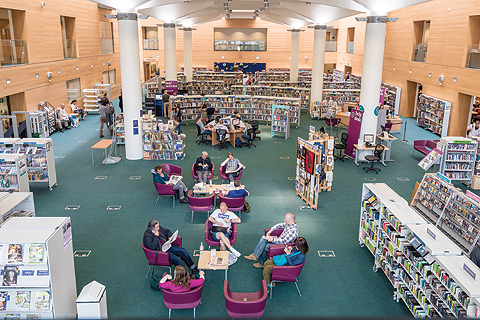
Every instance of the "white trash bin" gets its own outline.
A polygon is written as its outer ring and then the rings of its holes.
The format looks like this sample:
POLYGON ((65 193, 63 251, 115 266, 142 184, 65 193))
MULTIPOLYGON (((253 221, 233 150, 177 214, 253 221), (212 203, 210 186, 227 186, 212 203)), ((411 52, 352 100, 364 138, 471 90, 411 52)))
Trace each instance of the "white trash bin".
POLYGON ((78 315, 78 319, 107 319, 108 317, 107 313, 106 290, 105 286, 95 281, 93 281, 85 286, 82 290, 76 301, 78 315))

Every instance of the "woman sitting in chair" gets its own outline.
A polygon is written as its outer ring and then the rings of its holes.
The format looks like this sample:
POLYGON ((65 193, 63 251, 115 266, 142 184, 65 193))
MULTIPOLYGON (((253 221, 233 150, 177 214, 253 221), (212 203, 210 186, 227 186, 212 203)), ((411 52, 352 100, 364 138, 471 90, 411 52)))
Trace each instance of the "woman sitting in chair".
POLYGON ((204 272, 202 269, 199 273, 200 279, 191 279, 189 274, 184 266, 176 266, 174 272, 174 276, 173 281, 171 275, 164 273, 162 278, 159 283, 159 287, 163 289, 167 289, 173 292, 185 292, 189 291, 194 288, 198 287, 204 284, 205 277, 204 276, 204 272), (166 281, 170 279, 172 281, 166 281))
MULTIPOLYGON (((163 167, 162 169, 161 165, 156 165, 155 168, 151 170, 151 172, 153 176, 153 182, 163 184, 172 184, 171 182, 169 183, 169 177, 166 172, 165 174, 163 171, 163 167)), ((188 190, 185 184, 180 180, 173 185, 173 189, 179 191, 180 202, 183 203, 188 203, 188 201, 185 197, 185 194, 188 190)))
POLYGON ((221 163, 221 166, 225 166, 225 170, 226 174, 228 177, 230 182, 234 182, 234 177, 238 176, 238 171, 235 171, 240 168, 245 169, 246 167, 240 163, 239 159, 234 158, 233 152, 229 152, 227 156, 227 159, 221 163))
MULTIPOLYGON (((295 246, 293 247, 285 246, 286 259, 287 261, 285 266, 292 266, 302 264, 306 259, 306 253, 309 252, 309 247, 305 238, 299 237, 295 242, 295 246)), ((274 261, 273 260, 268 260, 264 263, 263 268, 263 275, 264 279, 267 283, 268 290, 270 290, 274 283, 270 283, 273 270, 273 268, 275 265, 274 261)))
POLYGON ((196 123, 199 127, 200 129, 200 133, 203 134, 207 134, 211 136, 212 135, 212 131, 211 130, 207 130, 204 125, 202 120, 204 119, 200 113, 196 118, 196 123))

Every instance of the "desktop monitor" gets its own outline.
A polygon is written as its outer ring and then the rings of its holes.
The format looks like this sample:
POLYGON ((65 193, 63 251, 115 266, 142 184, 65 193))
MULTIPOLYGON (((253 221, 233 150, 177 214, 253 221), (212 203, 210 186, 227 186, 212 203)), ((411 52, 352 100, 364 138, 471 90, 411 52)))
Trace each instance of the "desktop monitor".
POLYGON ((233 119, 232 121, 232 125, 237 126, 241 125, 240 124, 240 119, 233 119))
POLYGON ((372 134, 364 134, 364 143, 368 143, 367 142, 371 144, 375 143, 374 142, 374 135, 372 134))
POLYGON ((223 122, 225 126, 230 126, 231 124, 231 119, 223 119, 223 122))

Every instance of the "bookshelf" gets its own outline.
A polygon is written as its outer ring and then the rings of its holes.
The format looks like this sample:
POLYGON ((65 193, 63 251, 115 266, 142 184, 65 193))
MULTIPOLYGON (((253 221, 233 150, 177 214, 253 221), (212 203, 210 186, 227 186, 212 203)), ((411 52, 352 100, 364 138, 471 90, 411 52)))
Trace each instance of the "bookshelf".
POLYGON ((324 89, 323 92, 323 101, 334 101, 340 104, 351 102, 355 103, 359 100, 360 96, 360 89, 324 89))
POLYGON ((283 97, 300 98, 300 104, 302 109, 306 109, 309 107, 310 103, 310 88, 285 87, 271 87, 271 91, 270 95, 272 96, 279 97, 283 97))
POLYGON ((179 135, 160 120, 155 120, 155 116, 144 116, 142 120, 143 136, 143 160, 181 160, 185 158, 184 150, 185 146, 184 139, 185 135, 179 135))
POLYGON ((193 81, 188 83, 186 86, 189 95, 206 95, 223 94, 224 92, 224 81, 201 81, 195 80, 193 81))
POLYGON ((145 96, 148 98, 155 98, 155 95, 160 93, 159 86, 158 82, 154 81, 148 81, 150 82, 145 82, 145 96))
POLYGON ((287 87, 306 88, 311 88, 311 82, 299 82, 281 81, 257 81, 258 85, 273 87, 287 87))
POLYGON ((200 95, 179 95, 175 96, 170 96, 170 111, 169 113, 171 118, 173 119, 173 110, 178 106, 182 112, 182 120, 194 120, 204 102, 204 97, 200 95))
POLYGON ((85 89, 81 92, 83 92, 83 105, 85 113, 99 111, 98 99, 100 98, 100 91, 97 89, 85 89))
POLYGON ((349 82, 353 83, 356 88, 360 89, 361 87, 361 78, 363 77, 354 74, 350 74, 349 77, 348 82, 349 82))
POLYGON ((56 113, 55 109, 51 104, 47 102, 45 103, 41 102, 38 106, 38 109, 46 113, 47 118, 47 122, 48 132, 50 134, 54 132, 55 132, 56 122, 56 113))
POLYGON ((0 317, 7 319, 74 319, 76 315, 76 285, 70 218, 60 217, 27 217, 13 217, 0 225, 0 244, 3 248, 0 255, 1 259, 0 267, 5 273, 14 275, 14 280, 9 281, 9 286, 2 284, 0 292, 6 296, 6 302, 5 309, 0 311, 0 317))
POLYGON ((49 136, 48 123, 47 114, 45 111, 37 110, 32 113, 30 113, 30 120, 32 132, 32 134, 34 133, 38 134, 40 138, 46 138, 49 136))
POLYGON ((32 192, 13 192, 15 193, 0 192, 0 221, 4 222, 13 217, 30 217, 35 216, 34 198, 32 192))
POLYGON ((252 96, 251 100, 252 110, 251 120, 257 120, 271 122, 272 118, 272 113, 271 115, 273 105, 282 105, 290 107, 290 123, 294 123, 298 127, 300 120, 300 98, 287 98, 283 97, 261 96, 252 96))
POLYGON ((391 109, 395 115, 398 115, 399 110, 400 106, 401 88, 396 86, 384 83, 382 83, 382 87, 386 88, 385 89, 384 94, 384 105, 390 106, 391 109))
POLYGON ((235 95, 247 95, 251 96, 255 95, 264 96, 269 96, 271 91, 270 87, 269 86, 259 85, 243 86, 239 85, 233 85, 232 87, 231 85, 232 93, 235 95))
POLYGON ((116 144, 120 145, 124 145, 125 143, 125 128, 124 123, 122 118, 121 120, 117 120, 116 124, 114 125, 116 126, 115 130, 116 144))
POLYGON ((250 120, 251 116, 251 97, 248 95, 204 95, 204 103, 206 103, 212 107, 218 108, 218 115, 222 116, 231 116, 234 114, 234 110, 238 112, 242 119, 246 120, 250 120))
POLYGON ((330 100, 326 100, 324 101, 313 101, 311 106, 310 113, 312 119, 315 118, 325 118, 326 115, 329 109, 333 108, 335 111, 338 105, 336 101, 330 100))
POLYGON ((54 156, 53 143, 52 138, 33 138, 29 139, 22 139, 14 143, 18 154, 24 154, 26 158, 28 178, 30 183, 34 183, 47 182, 50 190, 57 185, 56 173, 54 156))
POLYGON ((462 254, 462 250, 433 224, 428 222, 416 211, 412 209, 404 199, 400 197, 384 183, 363 184, 359 234, 359 242, 361 246, 366 246, 374 257, 374 271, 381 269, 390 281, 394 289, 394 298, 398 303, 401 299, 416 318, 433 317, 452 318, 473 317, 477 308, 470 298, 478 296, 480 292, 480 286, 472 278, 468 278, 467 272, 459 266, 466 265, 479 275, 480 269, 462 254))
POLYGON ((470 187, 475 190, 476 190, 480 189, 480 137, 472 137, 472 139, 477 141, 477 151, 475 157, 474 171, 471 184, 470 187))
POLYGON ((440 173, 441 173, 451 180, 463 181, 468 184, 471 183, 474 172, 476 155, 477 153, 477 141, 471 139, 459 137, 448 137, 444 138, 441 138, 439 144, 436 144, 441 147, 443 153, 442 160, 440 164, 440 173))
POLYGON ((431 131, 441 136, 442 137, 446 137, 448 133, 448 128, 451 104, 450 102, 445 101, 422 94, 418 98, 417 125, 423 128, 431 131))
POLYGON ((344 71, 336 69, 335 68, 332 72, 332 82, 343 82, 344 80, 344 71))
POLYGON ((323 89, 350 89, 348 90, 355 89, 360 89, 360 86, 355 83, 351 82, 347 82, 343 81, 345 82, 324 82, 323 85, 323 89))
POLYGON ((273 138, 276 132, 280 132, 284 133, 286 139, 288 139, 290 135, 290 123, 289 114, 290 106, 272 105, 272 113, 271 134, 273 138))
POLYGON ((27 167, 25 155, 21 154, 0 154, 0 192, 5 192, 9 191, 30 192, 27 171, 27 167))
POLYGON ((0 138, 0 156, 1 158, 1 154, 12 154, 16 152, 16 148, 15 143, 16 142, 20 140, 20 138, 0 138))

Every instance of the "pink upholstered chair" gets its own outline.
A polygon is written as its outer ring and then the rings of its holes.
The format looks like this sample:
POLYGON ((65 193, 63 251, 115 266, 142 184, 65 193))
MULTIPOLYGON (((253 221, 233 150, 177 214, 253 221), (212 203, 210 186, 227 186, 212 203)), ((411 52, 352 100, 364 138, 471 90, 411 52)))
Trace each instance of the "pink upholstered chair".
MULTIPOLYGON (((225 166, 221 166, 220 169, 220 175, 222 180, 229 180, 228 177, 225 172, 225 166)), ((243 169, 242 168, 239 172, 237 177, 234 177, 234 180, 240 180, 241 178, 243 169)))
POLYGON ((332 134, 333 126, 336 126, 337 128, 337 137, 338 135, 338 127, 340 123, 340 118, 327 118, 326 116, 325 121, 327 126, 328 124, 331 128, 331 136, 332 134))
POLYGON ((161 196, 172 196, 173 202, 173 207, 175 207, 175 196, 178 192, 178 190, 174 190, 172 185, 163 184, 154 182, 154 184, 158 193, 158 195, 155 205, 157 205, 158 201, 161 196))
POLYGON ((260 290, 256 292, 232 292, 229 288, 229 284, 228 280, 224 280, 224 293, 226 308, 228 315, 232 318, 259 318, 263 315, 265 310, 266 300, 268 293, 267 285, 265 280, 262 280, 262 282, 260 290))
MULTIPOLYGON (((281 228, 274 230, 271 234, 271 236, 280 236, 284 229, 282 228, 281 228)), ((274 256, 272 255, 270 255, 272 251, 268 251, 267 253, 268 259, 270 259, 274 256)), ((270 245, 270 247, 273 246, 281 246, 283 251, 283 247, 284 249, 285 245, 270 245)), ((265 236, 271 228, 266 228, 264 232, 265 232, 265 236)), ((293 242, 286 245, 290 246, 294 246, 295 244, 295 242, 293 242)), ((274 252, 276 256, 278 254, 282 254, 285 252, 279 253, 274 252)), ((294 241, 296 240, 295 238, 294 241)))
MULTIPOLYGON (((150 271, 151 266, 155 266, 166 267, 169 269, 169 273, 171 273, 171 263, 169 259, 169 255, 168 253, 159 251, 157 255, 157 251, 148 249, 142 242, 142 247, 149 263, 149 267, 147 271, 147 278, 150 271)), ((182 244, 182 238, 181 236, 177 236, 176 240, 172 243, 173 245, 177 246, 181 246, 182 244)))
MULTIPOLYGON (((213 162, 212 164, 212 168, 209 175, 207 177, 208 180, 211 180, 213 178, 215 166, 213 162)), ((194 169, 195 164, 196 163, 192 164, 192 177, 196 180, 198 181, 198 176, 195 170, 194 169)))
POLYGON ((189 202, 189 206, 192 211, 191 223, 192 221, 193 223, 193 217, 194 211, 206 211, 207 213, 207 219, 208 219, 210 211, 213 207, 215 195, 215 191, 213 191, 212 195, 211 195, 207 197, 194 197, 193 192, 192 190, 188 190, 187 195, 188 200, 189 202))
POLYGON ((169 310, 169 320, 171 316, 171 309, 189 309, 194 308, 194 320, 195 318, 195 313, 196 307, 200 304, 203 287, 203 285, 200 286, 185 292, 173 292, 167 289, 162 288, 163 300, 165 305, 169 310))
POLYGON ((220 189, 219 195, 219 199, 220 203, 224 202, 227 206, 228 211, 238 211, 238 215, 241 219, 241 211, 243 210, 245 201, 245 197, 239 198, 230 198, 222 196, 222 192, 220 189))
POLYGON ((181 167, 172 164, 168 164, 168 163, 166 164, 161 164, 161 166, 163 170, 163 172, 168 174, 170 177, 170 175, 174 175, 181 176, 181 167))
MULTIPOLYGON (((220 242, 213 239, 213 236, 211 231, 213 226, 212 222, 207 219, 205 223, 205 236, 206 244, 209 245, 209 249, 212 246, 220 246, 220 242)), ((229 239, 231 245, 234 245, 236 241, 237 235, 237 223, 232 223, 232 234, 230 238, 229 239)))

